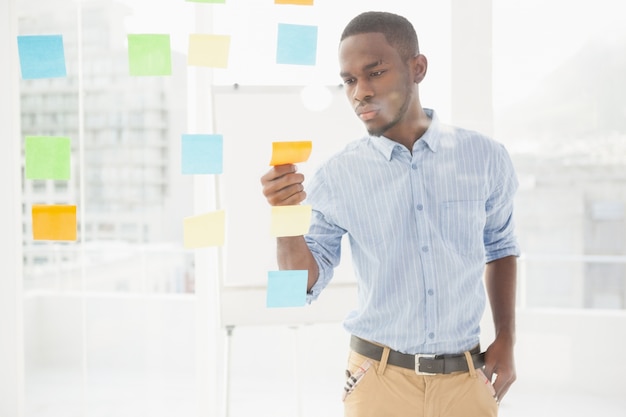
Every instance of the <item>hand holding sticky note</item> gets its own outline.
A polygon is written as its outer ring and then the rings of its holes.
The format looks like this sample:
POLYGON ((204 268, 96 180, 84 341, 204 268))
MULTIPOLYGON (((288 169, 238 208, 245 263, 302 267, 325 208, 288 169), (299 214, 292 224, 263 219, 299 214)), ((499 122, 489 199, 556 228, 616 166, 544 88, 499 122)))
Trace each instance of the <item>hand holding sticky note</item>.
POLYGON ((270 163, 271 166, 289 164, 293 164, 307 161, 311 153, 312 147, 312 141, 294 141, 292 142, 272 142, 272 155, 270 163))
MULTIPOLYGON (((286 206, 273 206, 271 213, 271 235, 275 237, 294 236, 304 235, 308 232, 310 225, 312 210, 311 205, 288 205, 286 206)), ((308 160, 312 147, 312 141, 296 141, 292 142, 272 142, 272 157, 270 163, 271 166, 300 163, 308 160)))

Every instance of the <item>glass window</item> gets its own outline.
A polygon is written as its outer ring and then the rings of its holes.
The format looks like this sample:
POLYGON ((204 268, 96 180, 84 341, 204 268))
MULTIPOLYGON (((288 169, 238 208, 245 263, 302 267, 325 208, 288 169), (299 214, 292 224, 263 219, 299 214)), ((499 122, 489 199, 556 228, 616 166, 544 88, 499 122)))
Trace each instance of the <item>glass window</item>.
POLYGON ((626 308, 626 262, 625 221, 626 189, 622 173, 626 171, 626 107, 622 98, 626 89, 624 50, 626 43, 626 32, 615 1, 601 0, 597 2, 521 1, 494 1, 494 106, 497 137, 506 143, 513 155, 521 183, 517 207, 518 232, 525 255, 522 278, 528 307, 626 308))

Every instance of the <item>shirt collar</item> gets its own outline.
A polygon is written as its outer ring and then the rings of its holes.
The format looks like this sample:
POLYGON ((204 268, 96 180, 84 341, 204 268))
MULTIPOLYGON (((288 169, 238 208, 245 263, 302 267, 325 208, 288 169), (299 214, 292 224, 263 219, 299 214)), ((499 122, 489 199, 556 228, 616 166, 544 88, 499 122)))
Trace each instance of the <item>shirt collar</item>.
MULTIPOLYGON (((418 146, 425 146, 420 143, 424 144, 433 152, 437 152, 440 141, 440 136, 438 132, 440 128, 439 124, 439 120, 434 110, 426 108, 424 108, 425 113, 431 118, 431 122, 428 128, 419 140, 414 144, 414 149, 418 146)), ((383 136, 370 136, 373 145, 387 160, 391 160, 394 149, 403 147, 400 144, 390 139, 383 136)))

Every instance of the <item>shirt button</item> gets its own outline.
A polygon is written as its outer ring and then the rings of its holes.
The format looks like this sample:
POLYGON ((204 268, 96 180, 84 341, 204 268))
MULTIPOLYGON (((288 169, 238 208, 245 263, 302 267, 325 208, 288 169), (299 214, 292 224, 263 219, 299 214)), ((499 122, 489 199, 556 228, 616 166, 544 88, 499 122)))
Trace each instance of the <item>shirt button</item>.
POLYGON ((411 166, 412 169, 416 170, 417 168, 417 164, 415 163, 414 162, 411 166))
POLYGON ((418 211, 422 211, 423 210, 423 206, 422 204, 418 204, 416 207, 418 211))
POLYGON ((434 339, 435 335, 435 334, 431 332, 431 333, 428 334, 428 336, 430 339, 434 339))
POLYGON ((433 294, 434 296, 434 290, 430 289, 428 291, 428 295, 432 296, 433 294))
POLYGON ((422 249, 423 252, 427 252, 429 251, 429 247, 427 246, 423 246, 422 249))

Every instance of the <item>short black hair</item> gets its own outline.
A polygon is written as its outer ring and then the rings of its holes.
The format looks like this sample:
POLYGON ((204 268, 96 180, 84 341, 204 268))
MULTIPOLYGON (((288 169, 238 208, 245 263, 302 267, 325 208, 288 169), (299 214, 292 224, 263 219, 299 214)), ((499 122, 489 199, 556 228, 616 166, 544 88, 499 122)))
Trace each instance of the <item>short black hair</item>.
POLYGON ((407 60, 419 54, 419 46, 416 32, 410 21, 404 17, 393 13, 385 12, 369 11, 358 15, 349 22, 342 33, 340 41, 342 41, 349 36, 366 33, 382 33, 385 37, 388 43, 395 48, 403 59, 407 60))

